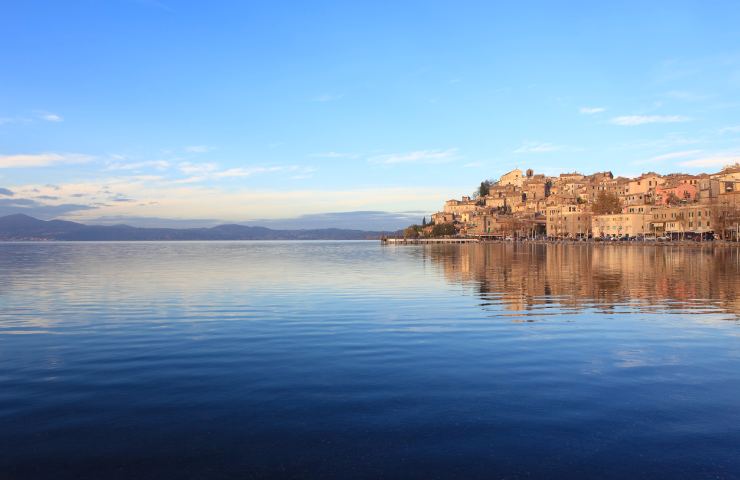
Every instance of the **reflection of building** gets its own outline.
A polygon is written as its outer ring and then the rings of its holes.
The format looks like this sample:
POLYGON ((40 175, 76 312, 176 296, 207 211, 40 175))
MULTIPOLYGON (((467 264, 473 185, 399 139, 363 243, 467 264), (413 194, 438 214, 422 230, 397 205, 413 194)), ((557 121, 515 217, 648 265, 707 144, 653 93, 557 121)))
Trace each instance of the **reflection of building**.
POLYGON ((618 304, 627 302, 669 308, 685 308, 690 305, 710 308, 712 304, 740 316, 740 265, 736 261, 738 250, 724 249, 648 246, 627 247, 611 245, 494 243, 462 246, 440 246, 425 250, 435 264, 439 265, 447 279, 454 282, 476 285, 482 297, 500 303, 508 310, 523 310, 555 302, 565 306, 611 308, 618 304))

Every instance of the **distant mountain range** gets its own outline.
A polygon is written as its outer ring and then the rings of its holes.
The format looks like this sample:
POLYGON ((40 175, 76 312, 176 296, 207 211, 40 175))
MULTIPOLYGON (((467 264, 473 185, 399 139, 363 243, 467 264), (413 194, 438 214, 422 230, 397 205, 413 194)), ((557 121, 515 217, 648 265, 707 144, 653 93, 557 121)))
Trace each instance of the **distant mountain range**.
POLYGON ((321 229, 289 230, 277 230, 263 227, 228 224, 207 228, 143 228, 124 225, 87 225, 68 221, 58 220, 44 221, 22 214, 0 217, 0 241, 23 240, 94 241, 138 241, 173 240, 366 240, 377 239, 389 232, 369 231, 331 228, 321 229))

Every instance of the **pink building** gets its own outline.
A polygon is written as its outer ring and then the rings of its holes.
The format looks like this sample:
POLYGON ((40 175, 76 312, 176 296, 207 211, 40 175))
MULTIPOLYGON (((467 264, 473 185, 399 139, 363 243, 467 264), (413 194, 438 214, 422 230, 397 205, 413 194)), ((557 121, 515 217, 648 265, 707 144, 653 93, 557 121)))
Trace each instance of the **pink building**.
POLYGON ((678 199, 692 202, 697 199, 698 189, 696 185, 688 183, 681 183, 673 186, 660 185, 656 187, 656 196, 655 203, 661 205, 667 205, 668 203, 672 192, 678 199))

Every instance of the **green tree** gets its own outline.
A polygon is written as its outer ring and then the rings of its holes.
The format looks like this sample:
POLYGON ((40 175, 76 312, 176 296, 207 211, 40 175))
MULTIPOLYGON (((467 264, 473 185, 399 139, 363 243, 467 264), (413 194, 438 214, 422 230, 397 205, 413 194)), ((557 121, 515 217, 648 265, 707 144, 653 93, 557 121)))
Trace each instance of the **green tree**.
POLYGON ((615 194, 601 191, 598 195, 592 206, 593 213, 598 215, 605 214, 613 214, 621 212, 622 208, 622 203, 619 197, 615 194))
POLYGON ((427 224, 426 218, 424 215, 422 223, 422 227, 426 226, 427 224))
POLYGON ((403 230, 403 234, 404 238, 418 238, 420 233, 421 228, 417 225, 412 225, 403 230))
POLYGON ((443 223, 439 224, 435 224, 432 228, 432 236, 435 237, 451 236, 456 234, 456 230, 453 224, 449 223, 443 223))
POLYGON ((485 196, 489 194, 490 190, 490 181, 486 180, 487 181, 482 181, 479 188, 477 192, 479 196, 485 196))

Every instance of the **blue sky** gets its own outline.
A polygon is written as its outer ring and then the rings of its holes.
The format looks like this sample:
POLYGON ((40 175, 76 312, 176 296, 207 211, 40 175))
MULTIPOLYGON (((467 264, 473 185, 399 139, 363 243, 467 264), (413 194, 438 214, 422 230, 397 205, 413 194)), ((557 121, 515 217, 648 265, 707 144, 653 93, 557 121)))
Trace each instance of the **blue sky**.
POLYGON ((715 171, 740 157, 740 10, 738 2, 560 2, 225 2, 177 2, 168 0, 48 1, 3 2, 0 15, 0 213, 23 211, 47 218, 60 217, 84 221, 154 219, 251 221, 353 211, 411 212, 412 217, 437 210, 445 199, 468 193, 483 179, 495 177, 517 166, 543 172, 612 170, 615 174, 636 175, 643 171, 715 171))

